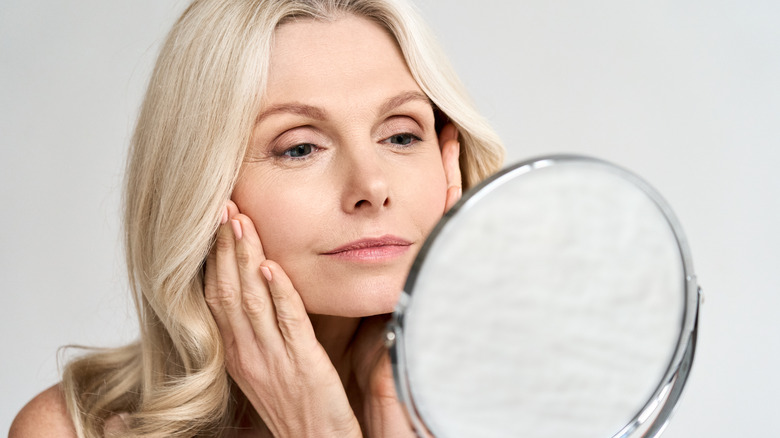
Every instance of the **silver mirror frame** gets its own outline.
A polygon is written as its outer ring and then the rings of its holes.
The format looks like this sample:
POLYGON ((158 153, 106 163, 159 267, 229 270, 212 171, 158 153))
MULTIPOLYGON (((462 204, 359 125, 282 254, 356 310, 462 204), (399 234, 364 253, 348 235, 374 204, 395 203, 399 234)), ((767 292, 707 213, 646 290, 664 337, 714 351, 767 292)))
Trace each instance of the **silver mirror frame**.
POLYGON ((685 298, 680 332, 674 352, 663 377, 650 398, 629 423, 611 438, 628 438, 633 436, 656 437, 663 432, 677 404, 690 372, 696 347, 699 309, 703 297, 694 273, 691 253, 681 226, 669 205, 655 189, 637 175, 623 168, 599 159, 578 155, 551 155, 521 162, 506 168, 483 181, 463 195, 462 199, 449 210, 435 227, 420 250, 412 266, 400 298, 386 332, 386 344, 390 353, 396 390, 400 400, 404 405, 409 420, 419 437, 431 436, 424 420, 420 415, 413 399, 409 381, 404 340, 405 315, 413 294, 416 282, 434 241, 447 230, 452 218, 462 211, 470 208, 486 195, 509 180, 534 170, 559 164, 582 162, 604 167, 605 170, 618 174, 642 190, 661 210, 675 236, 683 264, 685 298))

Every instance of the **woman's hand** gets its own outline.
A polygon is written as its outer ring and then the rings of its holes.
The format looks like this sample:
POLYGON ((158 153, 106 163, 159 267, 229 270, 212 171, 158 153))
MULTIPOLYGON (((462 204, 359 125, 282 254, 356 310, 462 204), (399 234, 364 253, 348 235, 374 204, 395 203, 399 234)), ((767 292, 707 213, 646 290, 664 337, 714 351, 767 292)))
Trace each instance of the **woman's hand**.
MULTIPOLYGON (((352 368, 360 393, 362 415, 360 425, 354 414, 339 376, 322 345, 318 342, 302 301, 283 269, 276 263, 265 258, 259 236, 250 218, 240 213, 235 203, 229 202, 225 209, 215 244, 207 261, 205 279, 206 299, 223 338, 228 372, 256 410, 274 436, 328 436, 351 437, 362 436, 361 425, 369 437, 415 437, 396 394, 389 357, 383 341, 388 315, 364 318, 352 345, 352 368)), ((439 140, 447 185, 445 212, 461 198, 461 177, 458 161, 459 153, 458 132, 454 125, 448 123, 440 133, 439 140)))
POLYGON ((327 436, 350 437, 362 436, 359 424, 351 408, 341 381, 327 354, 316 338, 310 321, 300 297, 282 268, 274 262, 265 259, 259 237, 250 218, 239 213, 236 205, 230 201, 224 213, 216 242, 207 261, 205 277, 205 296, 222 336, 225 348, 227 370, 262 418, 272 434, 277 437, 327 436))

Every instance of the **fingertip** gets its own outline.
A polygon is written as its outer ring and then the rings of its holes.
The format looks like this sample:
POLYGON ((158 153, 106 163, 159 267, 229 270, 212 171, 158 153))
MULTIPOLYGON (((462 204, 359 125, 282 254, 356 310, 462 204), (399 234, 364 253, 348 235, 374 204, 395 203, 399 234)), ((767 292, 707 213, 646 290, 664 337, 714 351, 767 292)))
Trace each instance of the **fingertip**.
POLYGON ((260 265, 261 272, 266 278, 272 286, 272 291, 286 288, 292 286, 283 268, 277 263, 271 260, 265 259, 260 265))
POLYGON ((239 214, 239 210, 237 204, 235 204, 235 202, 230 199, 228 199, 225 204, 225 208, 227 209, 229 217, 232 218, 236 215, 239 214))
POLYGON ((241 213, 238 213, 233 216, 232 216, 231 220, 233 220, 237 221, 241 224, 242 228, 246 228, 249 225, 253 225, 253 223, 250 218, 246 215, 241 213))
POLYGON ((282 272, 280 265, 274 261, 266 259, 266 260, 262 261, 260 265, 261 269, 267 270, 272 279, 282 272))
POLYGON ((222 225, 226 224, 229 219, 229 212, 227 206, 224 206, 222 212, 220 223, 222 225))
POLYGON ((261 265, 260 268, 261 273, 262 273, 266 280, 270 283, 273 281, 273 276, 268 266, 265 266, 261 265))
POLYGON ((240 227, 241 232, 241 236, 247 235, 248 231, 254 228, 254 223, 250 217, 241 213, 237 213, 231 217, 231 224, 235 223, 239 224, 236 226, 240 227))
POLYGON ((242 227, 240 221, 235 219, 231 219, 231 225, 233 232, 234 235, 237 240, 241 240, 242 236, 243 238, 243 234, 242 227))
POLYGON ((242 240, 247 240, 250 245, 254 246, 258 249, 260 257, 264 259, 264 256, 262 244, 258 231, 255 226, 254 221, 247 215, 239 213, 231 219, 239 222, 242 233, 242 240))

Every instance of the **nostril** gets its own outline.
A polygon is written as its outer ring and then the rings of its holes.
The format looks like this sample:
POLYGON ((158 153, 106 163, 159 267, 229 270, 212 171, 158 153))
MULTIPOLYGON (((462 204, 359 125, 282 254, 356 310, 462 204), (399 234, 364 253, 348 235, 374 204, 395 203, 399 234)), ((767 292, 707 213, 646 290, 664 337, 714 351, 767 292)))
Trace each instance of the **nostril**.
MULTIPOLYGON (((373 205, 380 205, 377 203, 375 204, 368 200, 364 199, 358 201, 354 204, 354 208, 358 209, 362 207, 367 208, 373 205)), ((388 207, 390 202, 390 198, 388 197, 387 196, 381 204, 382 207, 388 207)))

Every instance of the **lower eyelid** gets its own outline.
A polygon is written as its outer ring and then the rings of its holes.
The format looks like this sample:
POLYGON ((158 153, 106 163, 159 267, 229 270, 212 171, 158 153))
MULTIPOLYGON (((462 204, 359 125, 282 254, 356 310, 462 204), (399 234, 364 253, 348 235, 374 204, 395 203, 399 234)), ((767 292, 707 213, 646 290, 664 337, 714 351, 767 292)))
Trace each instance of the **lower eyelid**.
POLYGON ((397 146, 403 147, 411 145, 415 143, 423 141, 421 137, 415 134, 407 132, 403 132, 401 133, 397 133, 390 136, 382 140, 381 142, 386 143, 397 146), (407 144, 399 144, 391 141, 398 136, 410 137, 410 142, 407 144))
POLYGON ((287 153, 292 148, 286 148, 281 151, 272 151, 272 158, 277 161, 281 162, 292 163, 306 161, 314 157, 323 149, 313 144, 312 143, 311 152, 305 155, 301 156, 292 156, 287 153))

